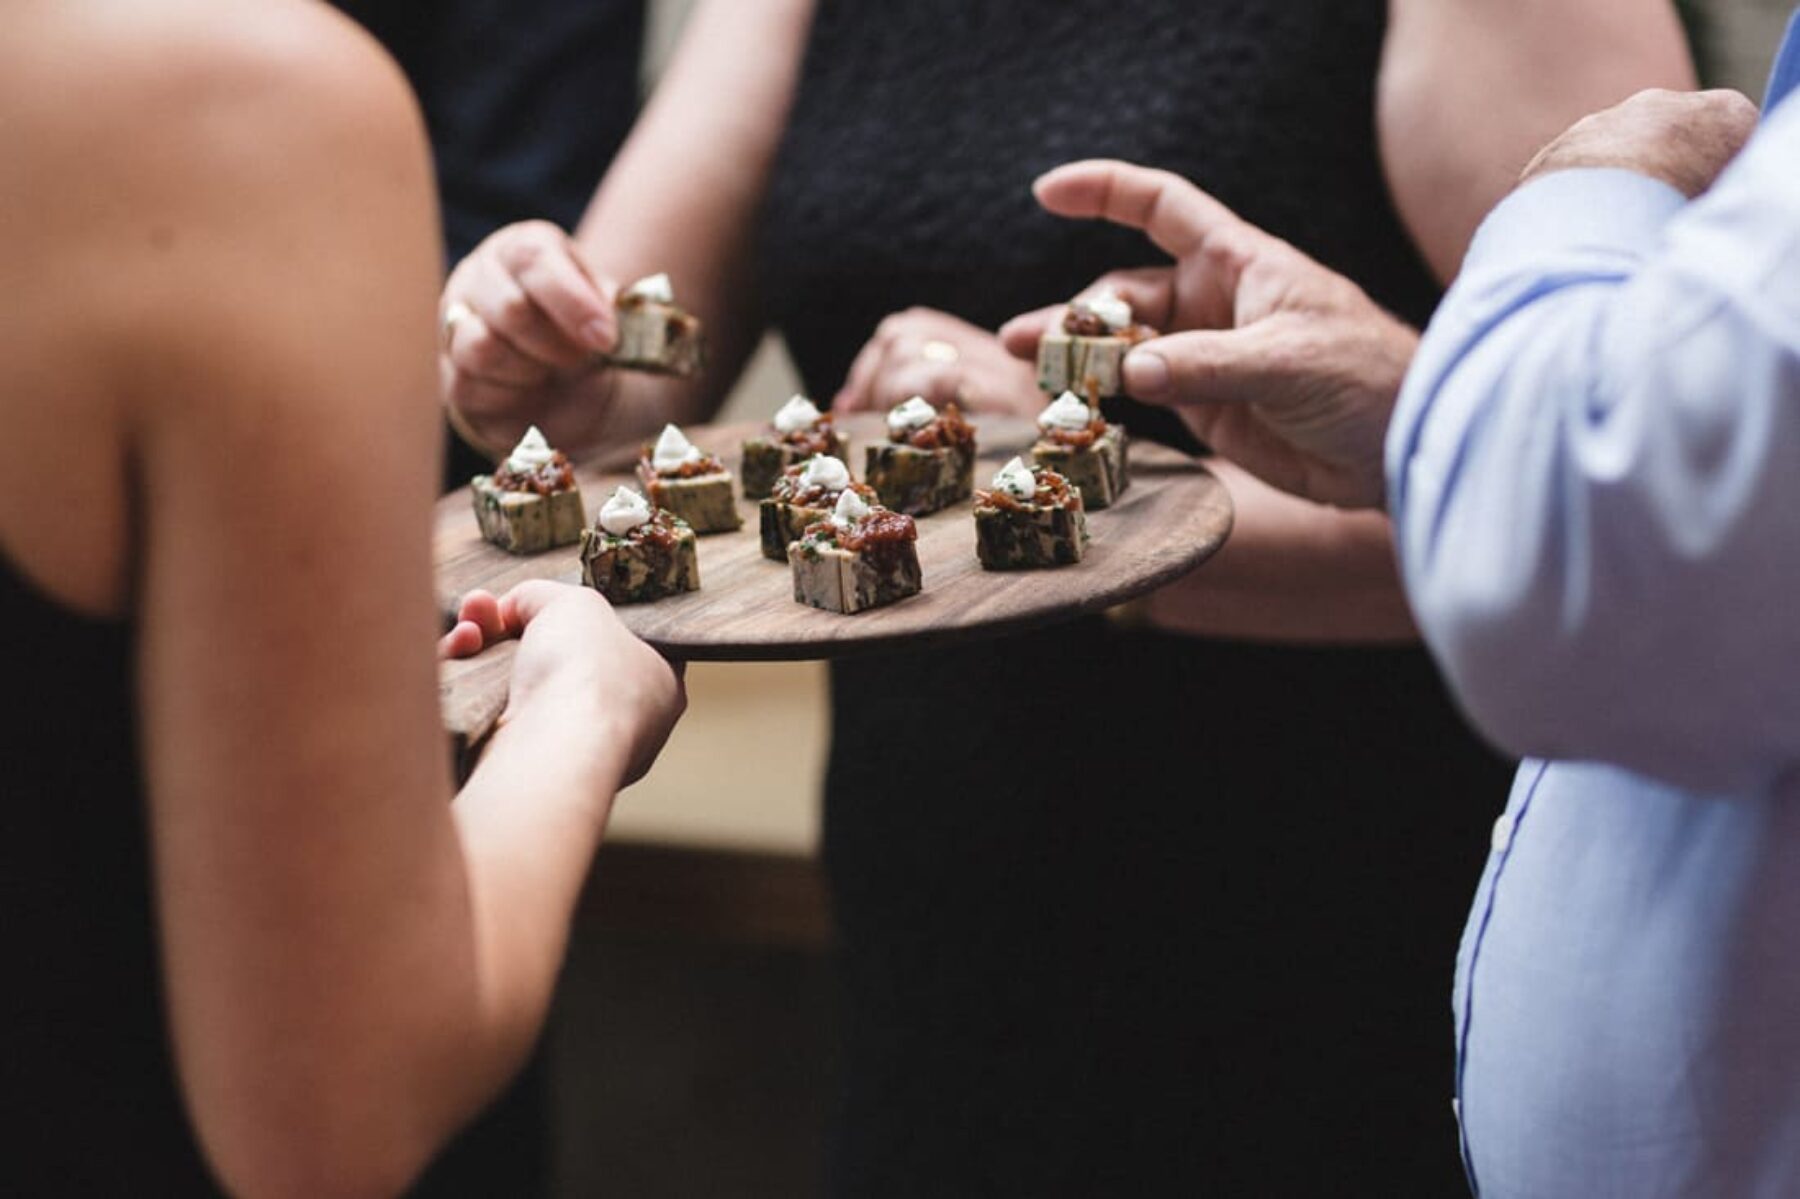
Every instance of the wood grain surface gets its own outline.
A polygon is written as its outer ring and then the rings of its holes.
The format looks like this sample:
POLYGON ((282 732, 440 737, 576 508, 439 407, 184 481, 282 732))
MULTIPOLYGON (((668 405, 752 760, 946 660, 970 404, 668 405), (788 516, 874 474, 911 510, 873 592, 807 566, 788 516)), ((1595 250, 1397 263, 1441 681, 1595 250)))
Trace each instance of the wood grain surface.
MULTIPOLYGON (((627 627, 671 657, 692 660, 788 660, 824 658, 998 636, 1103 610, 1151 591, 1194 569, 1222 545, 1232 526, 1232 506, 1223 485, 1198 462, 1163 446, 1137 441, 1130 449, 1132 484, 1118 504, 1087 516, 1090 544, 1082 563, 1052 570, 1002 573, 983 571, 976 557, 971 501, 920 519, 918 549, 924 580, 923 593, 890 606, 849 616, 812 609, 794 601, 790 568, 760 556, 757 505, 739 500, 743 530, 699 537, 700 591, 618 610, 627 627)), ((475 587, 500 593, 518 582, 536 578, 580 582, 576 547, 516 558, 482 540, 466 488, 443 497, 437 509, 435 537, 438 601, 447 617, 475 587)), ((443 689, 446 723, 478 736, 504 703, 504 671, 487 665, 491 650, 470 662, 445 665, 443 689)), ((1029 421, 989 418, 978 421, 977 486, 984 486, 1007 457, 1026 452, 1036 433, 1029 421)), ((722 457, 735 474, 742 441, 762 426, 741 424, 688 429, 695 444, 722 457)), ((618 483, 634 481, 615 461, 576 469, 589 519, 618 483)), ((880 417, 864 415, 839 422, 852 442, 850 468, 861 477, 864 447, 883 437, 880 417)))

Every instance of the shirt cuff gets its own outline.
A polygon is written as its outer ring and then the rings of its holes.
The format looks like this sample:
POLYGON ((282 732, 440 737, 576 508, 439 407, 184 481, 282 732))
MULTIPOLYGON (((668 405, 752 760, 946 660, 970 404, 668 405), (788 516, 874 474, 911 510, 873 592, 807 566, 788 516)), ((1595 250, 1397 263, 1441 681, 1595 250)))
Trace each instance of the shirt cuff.
POLYGON ((1533 180, 1508 195, 1484 220, 1470 246, 1462 268, 1464 275, 1490 265, 1501 268, 1571 251, 1640 252, 1654 243, 1665 225, 1689 203, 1685 196, 1670 184, 1630 171, 1610 167, 1557 170, 1533 180))

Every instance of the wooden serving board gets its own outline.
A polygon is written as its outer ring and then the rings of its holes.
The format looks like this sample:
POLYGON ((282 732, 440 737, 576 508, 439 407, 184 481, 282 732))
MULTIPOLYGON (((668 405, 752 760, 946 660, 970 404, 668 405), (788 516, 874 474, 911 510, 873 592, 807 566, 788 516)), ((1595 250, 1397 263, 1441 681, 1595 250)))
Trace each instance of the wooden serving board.
MULTIPOLYGON (((1232 526, 1232 504, 1222 484, 1197 461, 1161 445, 1137 441, 1130 446, 1131 484, 1118 504, 1087 516, 1090 544, 1082 563, 1049 571, 985 572, 977 561, 971 501, 918 520, 923 592, 896 604, 849 616, 812 609, 794 601, 790 568, 760 556, 758 505, 738 500, 743 529, 698 538, 701 590, 648 604, 617 609, 627 627, 672 658, 692 660, 778 660, 816 659, 997 636, 1104 610, 1153 590, 1197 567, 1223 543, 1232 526)), ((579 583, 576 546, 518 558, 485 542, 479 535, 469 494, 465 488, 442 498, 436 512, 437 601, 448 618, 466 592, 480 587, 499 594, 520 581, 543 578, 579 583)), ((446 664, 443 690, 447 719, 456 727, 504 702, 490 694, 497 671, 483 656, 470 664, 446 664)), ((1008 457, 1027 452, 1036 432, 1027 420, 989 418, 978 421, 977 486, 984 486, 1008 457)), ((742 440, 757 434, 760 424, 699 426, 687 431, 696 445, 719 456, 736 474, 742 440)), ((628 470, 583 467, 576 472, 590 518, 618 483, 636 484, 628 470)), ((851 471, 861 478, 865 447, 885 437, 880 416, 864 415, 839 421, 851 444, 851 471)))

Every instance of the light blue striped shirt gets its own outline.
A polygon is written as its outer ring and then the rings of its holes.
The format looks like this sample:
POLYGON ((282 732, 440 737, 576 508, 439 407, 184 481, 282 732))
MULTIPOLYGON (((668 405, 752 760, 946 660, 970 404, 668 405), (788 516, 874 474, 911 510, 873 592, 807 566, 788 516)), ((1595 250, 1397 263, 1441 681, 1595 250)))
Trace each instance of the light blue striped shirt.
POLYGON ((1405 578, 1424 635, 1475 722, 1525 761, 1496 832, 1457 962, 1458 1098, 1469 1177, 1482 1198, 1800 1197, 1800 101, 1780 105, 1714 189, 1693 204, 1665 185, 1619 170, 1553 173, 1521 189, 1490 215, 1424 340, 1389 431, 1387 478, 1405 578))

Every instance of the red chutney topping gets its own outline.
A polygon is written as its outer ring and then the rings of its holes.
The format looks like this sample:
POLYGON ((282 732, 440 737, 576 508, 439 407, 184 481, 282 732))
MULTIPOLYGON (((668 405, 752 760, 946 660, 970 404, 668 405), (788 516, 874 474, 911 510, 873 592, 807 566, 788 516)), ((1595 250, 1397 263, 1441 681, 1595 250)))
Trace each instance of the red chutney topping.
POLYGON ((638 462, 637 475, 647 488, 656 479, 669 479, 690 478, 723 472, 725 468, 721 460, 715 456, 704 454, 698 459, 684 463, 672 470, 657 470, 653 465, 651 448, 646 447, 638 462))
MULTIPOLYGON (((807 467, 804 463, 785 469, 772 486, 769 498, 780 503, 809 508, 834 508, 841 491, 830 489, 820 484, 805 486, 802 481, 807 467)), ((863 483, 852 482, 848 489, 856 493, 873 507, 877 501, 877 495, 873 488, 863 483)))
POLYGON ((647 568, 654 574, 666 573, 673 558, 679 534, 686 525, 666 509, 655 508, 649 521, 630 530, 625 535, 605 534, 609 543, 637 547, 647 568))
POLYGON ((965 420, 955 402, 947 403, 932 422, 916 429, 895 433, 890 431, 890 441, 920 449, 937 449, 955 447, 972 447, 975 442, 975 428, 965 420))
POLYGON ((1040 431, 1041 440, 1066 447, 1077 449, 1090 447, 1107 432, 1108 425, 1104 418, 1097 415, 1088 425, 1081 429, 1067 429, 1055 426, 1044 427, 1040 431))
POLYGON ((831 542, 848 551, 859 552, 877 549, 885 545, 896 545, 917 540, 917 525, 911 516, 877 506, 853 527, 843 529, 828 518, 808 525, 803 534, 803 539, 831 542))
POLYGON ((831 414, 821 414, 818 421, 811 426, 785 434, 776 431, 775 439, 779 444, 798 451, 808 457, 819 455, 836 455, 838 442, 831 414))
POLYGON ((1030 508, 1064 508, 1083 509, 1082 498, 1071 489, 1066 478, 1059 473, 1044 467, 1032 467, 1032 473, 1037 482, 1037 488, 1030 504, 1002 490, 976 490, 974 494, 976 505, 1013 511, 1024 511, 1030 508))
POLYGON ((493 476, 495 486, 505 491, 534 493, 543 497, 571 490, 575 485, 572 467, 567 457, 561 451, 554 451, 550 460, 534 470, 516 473, 503 461, 493 476))
POLYGON ((1146 325, 1134 322, 1123 329, 1113 330, 1099 316, 1082 306, 1071 305, 1066 311, 1062 323, 1063 331, 1072 336, 1093 338, 1116 337, 1134 345, 1155 336, 1155 331, 1146 325))

